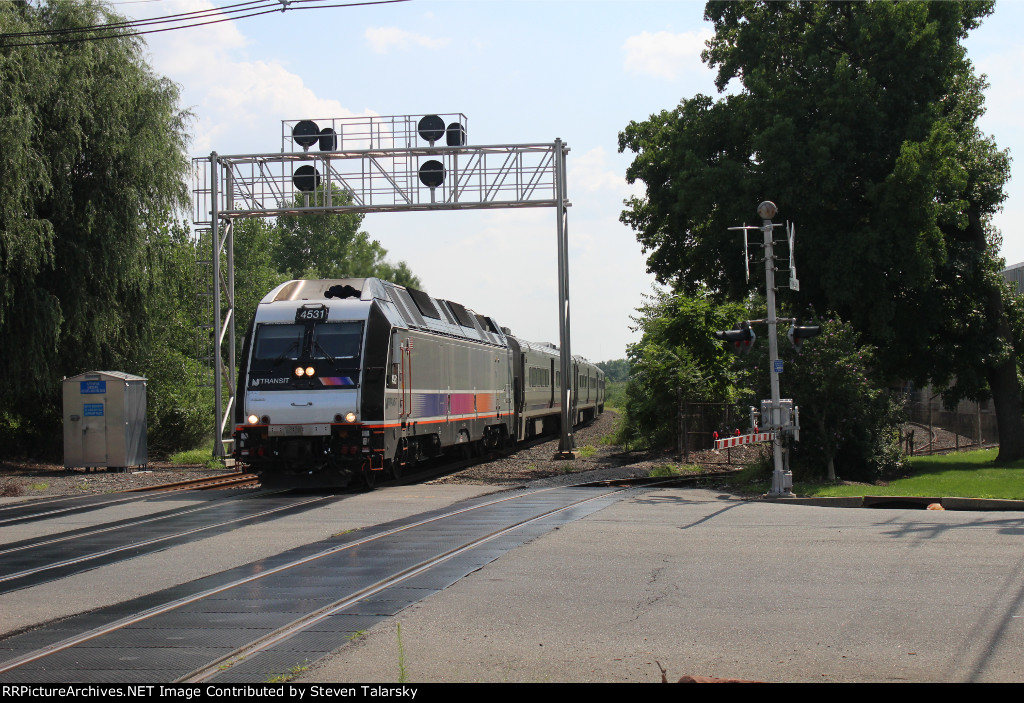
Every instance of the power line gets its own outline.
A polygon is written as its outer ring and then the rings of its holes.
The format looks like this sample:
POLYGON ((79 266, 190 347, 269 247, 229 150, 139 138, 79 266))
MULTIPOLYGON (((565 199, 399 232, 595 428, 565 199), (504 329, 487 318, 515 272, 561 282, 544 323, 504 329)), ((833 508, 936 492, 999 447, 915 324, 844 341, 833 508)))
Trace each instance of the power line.
POLYGON ((54 30, 0 34, 0 48, 51 46, 114 38, 130 37, 205 26, 277 12, 352 7, 405 2, 409 0, 365 0, 358 2, 325 5, 321 4, 311 5, 306 3, 322 3, 327 0, 252 0, 233 5, 153 18, 54 30), (46 41, 8 43, 10 39, 55 36, 62 38, 46 41), (160 28, 140 29, 168 23, 175 25, 160 28))
MULTIPOLYGON (((223 14, 234 14, 258 8, 250 7, 257 5, 261 8, 271 7, 280 8, 279 0, 251 0, 220 8, 216 7, 208 9, 144 19, 74 27, 2 34, 0 39, 33 37, 40 36, 59 36, 84 33, 97 30, 104 31, 189 20, 223 14)), ((297 0, 305 2, 310 0, 297 0)))

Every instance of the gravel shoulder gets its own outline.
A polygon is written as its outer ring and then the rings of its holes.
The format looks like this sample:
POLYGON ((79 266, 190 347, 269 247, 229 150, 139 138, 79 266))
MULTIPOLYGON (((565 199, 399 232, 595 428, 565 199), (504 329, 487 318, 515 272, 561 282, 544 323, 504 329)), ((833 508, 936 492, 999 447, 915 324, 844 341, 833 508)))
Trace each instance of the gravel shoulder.
POLYGON ((150 462, 144 469, 124 471, 88 470, 80 468, 68 469, 62 465, 30 461, 0 461, 0 497, 40 498, 58 496, 100 494, 153 486, 225 473, 225 470, 208 469, 200 465, 188 466, 175 465, 165 461, 150 462))

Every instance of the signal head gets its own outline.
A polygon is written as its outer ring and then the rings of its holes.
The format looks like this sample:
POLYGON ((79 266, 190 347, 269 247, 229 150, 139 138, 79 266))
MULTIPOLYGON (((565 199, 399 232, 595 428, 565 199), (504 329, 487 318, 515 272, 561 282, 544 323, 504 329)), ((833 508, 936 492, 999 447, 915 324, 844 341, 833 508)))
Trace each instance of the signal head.
POLYGON ((715 338, 727 342, 731 345, 732 351, 738 355, 746 354, 751 350, 756 339, 756 335, 747 320, 736 325, 733 330, 719 331, 714 332, 715 338))
POLYGON ((778 212, 777 206, 772 201, 763 201, 758 207, 757 211, 759 216, 763 219, 771 220, 778 212))
POLYGON ((292 135, 294 142, 299 144, 305 151, 319 141, 320 137, 320 130, 317 124, 310 120, 302 120, 294 125, 292 131, 292 135))
POLYGON ((795 320, 788 331, 787 336, 797 352, 801 351, 803 340, 809 338, 814 337, 819 335, 821 331, 821 327, 817 325, 815 326, 799 326, 799 320, 795 320))

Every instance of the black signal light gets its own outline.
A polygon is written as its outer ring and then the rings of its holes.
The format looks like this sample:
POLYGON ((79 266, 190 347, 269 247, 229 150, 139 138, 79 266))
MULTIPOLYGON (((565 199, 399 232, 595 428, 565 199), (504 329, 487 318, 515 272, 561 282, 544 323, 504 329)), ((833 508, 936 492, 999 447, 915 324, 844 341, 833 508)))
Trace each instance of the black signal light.
POLYGON ((819 335, 821 331, 821 327, 817 325, 813 326, 799 326, 799 320, 794 320, 787 334, 788 337, 797 352, 800 352, 802 346, 803 340, 814 337, 819 335))
POLYGON ((756 339, 756 336, 748 321, 743 321, 735 326, 733 330, 721 331, 714 332, 715 338, 727 342, 730 346, 733 352, 739 355, 748 353, 752 348, 756 339))

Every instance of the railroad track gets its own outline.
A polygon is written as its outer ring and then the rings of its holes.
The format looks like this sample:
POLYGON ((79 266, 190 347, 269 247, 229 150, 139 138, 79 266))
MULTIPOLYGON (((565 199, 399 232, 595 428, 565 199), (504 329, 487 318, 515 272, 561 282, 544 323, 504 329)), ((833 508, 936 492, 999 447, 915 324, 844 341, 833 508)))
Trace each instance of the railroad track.
POLYGON ((522 543, 615 502, 631 487, 558 487, 479 498, 440 510, 330 539, 172 589, 8 638, 0 649, 10 658, 0 663, 0 682, 17 682, 69 680, 83 681, 256 682, 288 671, 291 666, 314 660, 349 641, 353 633, 373 625, 368 619, 389 617, 434 590, 440 590, 522 543), (122 662, 133 661, 127 670, 122 662))
POLYGON ((250 494, 227 500, 218 498, 195 505, 174 508, 142 517, 124 520, 11 543, 0 548, 0 594, 34 586, 85 571, 201 538, 317 507, 338 499, 332 495, 306 496, 289 496, 286 491, 250 494))
POLYGON ((200 478, 165 484, 128 489, 121 491, 126 493, 137 492, 164 492, 182 490, 204 490, 249 487, 255 487, 261 485, 258 475, 251 473, 232 473, 200 478))
POLYGON ((65 515, 94 510, 128 502, 146 500, 148 493, 169 492, 179 490, 200 490, 259 487, 259 479, 255 474, 243 473, 233 473, 159 485, 127 489, 110 494, 79 496, 64 496, 14 503, 0 508, 0 526, 35 521, 65 515))

